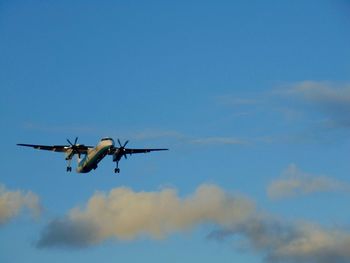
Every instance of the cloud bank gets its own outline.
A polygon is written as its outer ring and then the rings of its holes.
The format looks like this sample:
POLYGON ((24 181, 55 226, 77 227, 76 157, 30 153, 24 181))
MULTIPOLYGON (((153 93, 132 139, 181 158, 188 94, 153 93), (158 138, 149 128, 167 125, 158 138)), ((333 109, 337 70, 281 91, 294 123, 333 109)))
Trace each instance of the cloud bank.
POLYGON ((208 235, 208 239, 233 242, 235 248, 251 250, 263 255, 266 262, 309 263, 344 263, 350 261, 350 233, 349 229, 337 227, 331 228, 326 228, 310 222, 290 222, 273 216, 258 210, 249 198, 234 196, 215 185, 205 184, 198 187, 194 193, 185 197, 180 197, 174 188, 166 188, 156 192, 136 192, 128 188, 122 187, 112 189, 109 193, 97 192, 88 201, 84 207, 77 207, 71 210, 65 217, 52 220, 44 229, 37 244, 38 248, 81 248, 98 244, 108 239, 131 240, 141 237, 145 237, 157 239, 164 238, 173 232, 181 232, 190 230, 202 224, 206 224, 217 229, 208 235))
POLYGON ((350 253, 349 249, 350 243, 350 233, 348 229, 334 228, 323 228, 319 225, 305 222, 289 222, 283 221, 267 216, 261 216, 245 221, 244 223, 235 225, 230 228, 224 228, 214 231, 208 235, 209 239, 224 241, 232 241, 234 246, 240 250, 251 250, 264 255, 265 262, 270 262, 275 263, 279 262, 290 263, 345 263, 350 261, 350 253), (237 237, 242 237, 238 241, 232 238, 237 237))
POLYGON ((319 192, 350 192, 350 185, 348 184, 332 178, 324 176, 318 176, 306 173, 298 169, 295 164, 291 164, 282 174, 282 176, 270 184, 267 190, 268 196, 275 199, 284 198, 301 195, 304 195, 319 192))
POLYGON ((29 210, 32 216, 36 217, 40 215, 41 211, 41 207, 39 203, 39 197, 35 194, 31 192, 26 192, 18 190, 16 191, 11 191, 7 189, 4 185, 0 185, 0 225, 5 224, 13 218, 19 215, 21 211, 26 209, 29 210))
POLYGON ((109 238, 116 238, 120 240, 131 240, 143 236, 157 239, 165 237, 174 232, 185 231, 204 223, 212 223, 224 226, 241 223, 255 213, 255 206, 249 199, 241 197, 234 197, 217 186, 213 185, 200 185, 192 195, 183 198, 179 197, 176 190, 169 188, 164 189, 158 192, 135 192, 129 188, 123 187, 113 189, 107 194, 100 192, 93 195, 84 208, 73 208, 65 218, 52 220, 44 230, 38 242, 38 247, 82 247, 97 244, 109 238))

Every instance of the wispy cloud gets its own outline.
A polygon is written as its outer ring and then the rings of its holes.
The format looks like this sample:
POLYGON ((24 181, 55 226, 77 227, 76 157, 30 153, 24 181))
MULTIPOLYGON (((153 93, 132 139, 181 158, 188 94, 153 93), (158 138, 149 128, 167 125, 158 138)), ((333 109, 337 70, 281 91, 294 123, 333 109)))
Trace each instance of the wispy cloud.
POLYGON ((0 225, 5 224, 13 218, 19 215, 21 211, 27 209, 31 212, 32 216, 36 217, 40 215, 41 211, 41 207, 39 201, 39 197, 35 194, 31 192, 26 192, 19 190, 13 191, 6 189, 5 185, 0 185, 0 225))
POLYGON ((287 94, 299 96, 303 99, 307 101, 318 103, 323 105, 327 105, 338 107, 338 106, 342 107, 344 106, 348 109, 350 102, 350 85, 344 85, 340 86, 333 83, 327 82, 305 81, 294 84, 286 92, 287 94))
POLYGON ((22 127, 27 130, 29 130, 48 133, 58 133, 63 134, 61 133, 70 134, 94 134, 103 132, 105 131, 101 128, 91 126, 83 125, 79 125, 75 123, 73 124, 67 124, 57 125, 47 124, 49 123, 42 124, 30 122, 22 123, 22 127))
POLYGON ((177 131, 171 130, 161 130, 148 129, 132 134, 132 136, 133 138, 141 140, 146 139, 151 139, 168 138, 183 139, 187 137, 183 134, 177 131))
POLYGON ((55 219, 45 228, 38 243, 38 247, 82 247, 99 243, 110 238, 116 238, 122 240, 131 240, 143 236, 154 238, 163 238, 174 232, 183 231, 193 228, 202 223, 214 223, 226 226, 243 222, 255 211, 253 202, 246 198, 233 196, 217 186, 213 185, 200 185, 194 194, 183 198, 179 197, 177 191, 171 188, 166 188, 157 192, 137 192, 125 187, 116 188, 107 193, 97 193, 91 197, 84 208, 73 208, 64 219, 55 219))
POLYGON ((263 119, 269 124, 274 119, 275 130, 280 130, 272 136, 268 134, 258 134, 249 139, 249 141, 273 143, 284 142, 299 143, 322 142, 324 143, 333 142, 348 135, 347 129, 350 128, 350 84, 321 81, 302 81, 298 82, 280 85, 276 88, 272 89, 268 92, 247 94, 243 97, 228 94, 224 96, 219 96, 215 98, 217 102, 230 108, 229 116, 236 116, 243 112, 246 117, 245 122, 252 120, 263 119), (271 138, 268 140, 262 140, 259 138, 271 138), (334 136, 327 136, 330 134, 334 136))
POLYGON ((289 86, 287 89, 278 91, 278 93, 289 98, 293 98, 298 100, 308 106, 309 106, 323 114, 325 119, 324 124, 328 127, 332 128, 337 127, 343 127, 350 128, 350 84, 345 84, 341 85, 329 82, 304 81, 289 86))
POLYGON ((241 145, 248 144, 248 141, 244 139, 232 136, 233 137, 227 136, 215 136, 199 137, 187 135, 183 133, 177 131, 165 130, 145 130, 138 133, 132 134, 131 137, 137 139, 141 140, 148 139, 148 140, 153 139, 173 139, 181 142, 186 144, 203 145, 210 145, 214 144, 219 145, 241 145))
POLYGON ((230 95, 222 95, 216 97, 216 101, 217 101, 221 104, 229 106, 249 106, 259 104, 261 101, 257 99, 259 98, 254 97, 254 98, 250 96, 251 97, 242 97, 230 95))
POLYGON ((242 139, 231 137, 209 137, 205 138, 200 138, 191 140, 190 142, 195 144, 212 145, 243 145, 248 144, 248 141, 246 141, 242 139))
POLYGON ((335 192, 339 191, 344 192, 350 192, 350 184, 345 183, 330 177, 324 176, 318 176, 306 173, 297 168, 296 164, 291 164, 284 172, 283 170, 282 176, 274 181, 270 184, 267 190, 269 197, 277 199, 300 195, 303 195, 318 192, 335 192))
POLYGON ((24 124, 24 128, 28 129, 41 131, 46 132, 52 132, 69 133, 74 135, 83 133, 84 134, 94 133, 95 134, 103 134, 103 136, 113 136, 120 139, 125 140, 164 140, 176 142, 181 144, 204 145, 209 145, 213 144, 222 145, 239 145, 248 144, 247 140, 241 138, 225 136, 216 136, 198 137, 183 133, 179 131, 173 130, 151 129, 151 128, 138 131, 130 132, 120 131, 117 133, 110 128, 96 128, 80 126, 63 125, 61 126, 41 125, 30 123, 24 124))

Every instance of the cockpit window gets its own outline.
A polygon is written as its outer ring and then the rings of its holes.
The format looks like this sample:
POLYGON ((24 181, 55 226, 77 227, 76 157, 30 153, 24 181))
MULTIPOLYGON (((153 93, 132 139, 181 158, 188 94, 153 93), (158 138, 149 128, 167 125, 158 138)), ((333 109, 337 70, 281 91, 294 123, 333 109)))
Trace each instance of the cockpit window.
POLYGON ((101 141, 112 140, 111 138, 102 138, 101 141))

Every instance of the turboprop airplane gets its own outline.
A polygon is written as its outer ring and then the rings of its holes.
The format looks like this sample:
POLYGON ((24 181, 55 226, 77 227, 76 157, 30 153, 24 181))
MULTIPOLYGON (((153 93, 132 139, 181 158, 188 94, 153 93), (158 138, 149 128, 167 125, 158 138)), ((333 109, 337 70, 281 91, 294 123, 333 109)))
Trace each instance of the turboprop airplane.
POLYGON ((67 138, 68 145, 57 145, 49 146, 43 145, 21 144, 16 145, 21 146, 31 147, 35 149, 46 150, 58 152, 64 152, 66 155, 65 159, 67 160, 67 167, 66 172, 72 172, 71 161, 75 154, 78 156, 78 165, 76 169, 76 173, 87 173, 94 169, 98 168, 98 163, 107 155, 113 155, 113 162, 116 162, 116 167, 114 170, 115 174, 120 172, 119 166, 119 162, 123 156, 127 160, 127 154, 131 155, 138 153, 146 153, 154 151, 163 151, 169 149, 139 149, 125 148, 129 141, 128 140, 122 145, 119 139, 117 140, 120 147, 116 147, 113 139, 109 137, 103 138, 100 141, 95 147, 91 146, 87 146, 83 144, 77 144, 78 138, 76 136, 74 144, 67 138), (85 156, 81 159, 81 155, 85 156))

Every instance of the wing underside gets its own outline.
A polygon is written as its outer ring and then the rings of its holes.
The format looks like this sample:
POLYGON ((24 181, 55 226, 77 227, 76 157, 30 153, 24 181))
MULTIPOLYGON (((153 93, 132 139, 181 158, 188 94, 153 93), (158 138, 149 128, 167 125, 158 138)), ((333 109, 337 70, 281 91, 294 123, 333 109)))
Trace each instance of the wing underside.
POLYGON ((169 150, 164 148, 158 149, 138 149, 118 147, 114 147, 109 151, 109 155, 113 155, 114 154, 120 150, 122 150, 124 154, 133 154, 142 153, 146 153, 154 151, 162 151, 169 150))
MULTIPOLYGON (((73 148, 69 145, 55 145, 51 146, 43 145, 25 144, 17 144, 18 146, 22 146, 34 148, 35 149, 52 151, 57 152, 67 152, 71 150, 73 148)), ((76 151, 77 151, 82 154, 86 154, 89 149, 94 147, 90 146, 80 145, 76 145, 76 151)))

